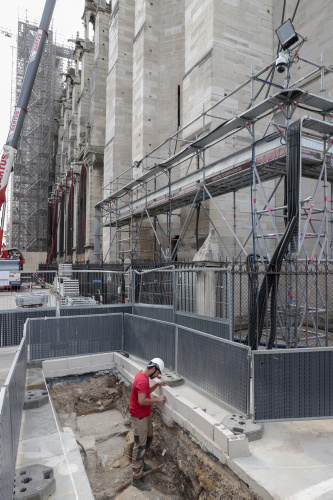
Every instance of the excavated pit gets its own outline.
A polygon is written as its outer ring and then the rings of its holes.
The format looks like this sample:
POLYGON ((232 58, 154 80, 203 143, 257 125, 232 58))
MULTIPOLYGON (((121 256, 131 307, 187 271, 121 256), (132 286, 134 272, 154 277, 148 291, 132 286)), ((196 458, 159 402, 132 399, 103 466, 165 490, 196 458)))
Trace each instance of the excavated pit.
MULTIPOLYGON (((181 498, 191 499, 251 499, 258 498, 229 468, 221 464, 217 459, 200 448, 188 432, 178 427, 169 427, 164 424, 156 410, 152 408, 154 435, 153 443, 146 457, 146 461, 154 468, 161 466, 160 470, 150 475, 147 479, 152 488, 150 492, 142 492, 130 485, 124 489, 120 488, 131 479, 131 451, 133 447, 133 436, 128 408, 130 392, 129 385, 126 381, 121 381, 116 373, 111 372, 59 379, 47 380, 53 403, 62 426, 71 428, 77 439, 85 449, 87 458, 86 471, 95 499, 100 500, 115 499, 168 499, 173 500, 181 498)), ((83 461, 85 455, 80 447, 83 461)))

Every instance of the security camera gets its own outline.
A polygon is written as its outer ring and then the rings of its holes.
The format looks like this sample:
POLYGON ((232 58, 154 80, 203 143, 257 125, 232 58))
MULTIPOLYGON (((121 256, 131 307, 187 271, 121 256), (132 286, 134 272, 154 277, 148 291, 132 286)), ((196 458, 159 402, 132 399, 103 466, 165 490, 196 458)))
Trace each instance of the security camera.
POLYGON ((282 73, 287 69, 289 62, 289 58, 288 54, 287 54, 280 52, 276 60, 276 68, 278 72, 278 73, 282 73))

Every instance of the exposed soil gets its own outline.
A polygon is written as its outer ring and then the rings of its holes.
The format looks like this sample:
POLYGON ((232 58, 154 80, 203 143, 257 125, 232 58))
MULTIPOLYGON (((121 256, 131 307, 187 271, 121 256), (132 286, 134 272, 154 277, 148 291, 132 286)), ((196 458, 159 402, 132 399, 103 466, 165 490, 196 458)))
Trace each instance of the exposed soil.
POLYGON ((253 499, 258 497, 250 492, 246 484, 239 480, 229 468, 221 464, 218 460, 201 449, 188 432, 178 427, 170 428, 163 423, 156 411, 152 409, 154 432, 153 444, 146 456, 146 461, 154 468, 162 464, 162 469, 146 478, 153 490, 144 493, 130 485, 120 493, 115 492, 119 487, 131 479, 131 453, 133 446, 133 437, 128 410, 130 390, 123 382, 119 383, 116 374, 109 374, 87 376, 81 381, 76 377, 69 377, 60 381, 50 381, 50 393, 61 423, 63 427, 71 427, 77 439, 85 448, 87 455, 86 471, 96 500, 117 499, 121 500, 138 499, 172 500, 181 499, 253 499))

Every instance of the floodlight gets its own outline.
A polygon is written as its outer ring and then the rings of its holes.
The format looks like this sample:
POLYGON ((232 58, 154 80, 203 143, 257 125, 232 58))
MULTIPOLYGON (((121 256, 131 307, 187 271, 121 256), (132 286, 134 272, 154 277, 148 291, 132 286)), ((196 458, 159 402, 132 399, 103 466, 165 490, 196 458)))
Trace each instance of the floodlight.
POLYGON ((290 18, 282 24, 276 31, 276 33, 278 37, 281 44, 283 50, 286 50, 295 43, 299 40, 299 38, 296 32, 292 23, 291 19, 290 18))

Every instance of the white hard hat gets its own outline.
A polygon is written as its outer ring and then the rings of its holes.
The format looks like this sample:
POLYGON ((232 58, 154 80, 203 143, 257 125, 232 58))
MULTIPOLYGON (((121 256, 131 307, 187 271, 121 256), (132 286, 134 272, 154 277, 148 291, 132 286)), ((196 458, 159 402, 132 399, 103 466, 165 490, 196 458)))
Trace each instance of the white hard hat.
POLYGON ((153 358, 150 362, 149 361, 148 368, 156 367, 160 372, 161 374, 164 368, 164 363, 162 359, 158 358, 153 358))

